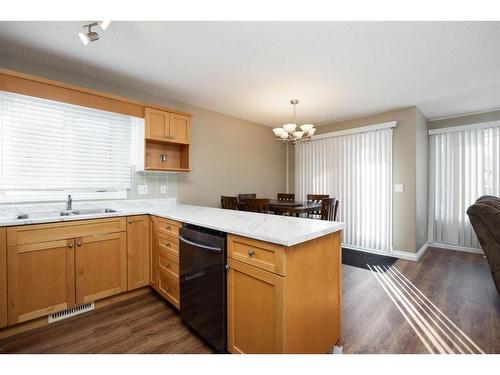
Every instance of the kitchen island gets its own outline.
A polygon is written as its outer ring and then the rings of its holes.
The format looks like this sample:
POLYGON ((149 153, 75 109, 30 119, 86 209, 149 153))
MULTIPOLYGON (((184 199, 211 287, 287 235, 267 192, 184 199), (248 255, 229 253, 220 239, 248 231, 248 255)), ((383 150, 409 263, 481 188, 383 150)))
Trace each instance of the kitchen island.
MULTIPOLYGON (((26 226, 42 231, 45 222, 53 233, 58 233, 56 223, 61 222, 65 229, 59 232, 69 231, 70 222, 94 223, 93 230, 98 219, 109 220, 113 218, 150 216, 156 226, 168 225, 167 238, 173 249, 177 246, 174 234, 182 224, 192 224, 228 233, 228 261, 227 296, 228 350, 232 353, 327 353, 341 341, 341 235, 343 223, 262 214, 188 205, 180 205, 164 200, 77 202, 75 209, 106 207, 118 211, 91 215, 55 216, 49 213, 61 209, 60 205, 13 206, 0 208, 0 227, 13 227, 8 233, 5 246, 9 243, 9 254, 24 254, 35 249, 34 245, 24 244, 17 246, 14 239, 9 239, 9 233, 15 234, 26 226), (46 216, 38 214, 30 216, 34 213, 47 212, 46 216), (15 219, 21 213, 25 215, 22 219, 15 219)), ((116 243, 117 252, 123 242, 123 235, 106 234, 108 239, 116 243)), ((96 293, 79 299, 77 283, 77 301, 85 302, 110 294, 96 293)), ((53 312, 76 304, 74 300, 57 305, 46 312, 53 312)), ((151 275, 155 273, 155 259, 158 255, 151 250, 151 275)), ((117 222, 115 231, 119 233, 129 232, 117 222)), ((150 245, 152 250, 157 241, 152 234, 150 245)), ((23 317, 40 316, 30 312, 23 317)), ((72 246, 65 250, 70 254, 72 246)), ((157 290, 152 278, 151 285, 157 290)), ((81 275, 77 268, 77 278, 81 275)), ((86 285, 83 279, 80 284, 86 285)))

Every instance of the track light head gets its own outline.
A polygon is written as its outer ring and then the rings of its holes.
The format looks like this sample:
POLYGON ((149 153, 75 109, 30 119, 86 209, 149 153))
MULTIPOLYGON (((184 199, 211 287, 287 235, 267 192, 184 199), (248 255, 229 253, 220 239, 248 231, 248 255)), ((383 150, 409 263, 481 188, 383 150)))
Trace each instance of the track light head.
POLYGON ((82 26, 87 29, 87 31, 78 33, 78 35, 82 43, 86 46, 91 42, 99 40, 99 35, 96 31, 92 31, 92 27, 94 27, 99 26, 102 30, 106 30, 111 22, 112 21, 98 21, 82 26))

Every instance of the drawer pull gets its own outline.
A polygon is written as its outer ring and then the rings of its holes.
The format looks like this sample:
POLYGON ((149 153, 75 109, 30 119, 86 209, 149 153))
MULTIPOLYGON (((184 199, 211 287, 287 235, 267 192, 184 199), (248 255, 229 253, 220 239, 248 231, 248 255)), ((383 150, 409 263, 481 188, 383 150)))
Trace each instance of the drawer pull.
POLYGON ((170 269, 171 264, 170 266, 169 262, 167 265, 166 263, 166 268, 170 269))
POLYGON ((171 244, 170 243, 166 243, 166 247, 171 248, 171 244))
POLYGON ((248 255, 251 257, 255 254, 253 250, 251 249, 248 250, 248 255))
POLYGON ((77 246, 80 247, 82 246, 82 242, 77 242, 77 246))
POLYGON ((132 224, 132 220, 129 220, 128 223, 131 224, 132 224))
POLYGON ((170 293, 171 291, 171 289, 167 287, 166 290, 167 293, 170 293))
POLYGON ((68 248, 71 248, 69 249, 73 248, 74 244, 73 246, 73 243, 69 243, 68 246, 68 248))
POLYGON ((170 231, 172 229, 170 228, 172 227, 168 226, 167 225, 166 230, 170 231))

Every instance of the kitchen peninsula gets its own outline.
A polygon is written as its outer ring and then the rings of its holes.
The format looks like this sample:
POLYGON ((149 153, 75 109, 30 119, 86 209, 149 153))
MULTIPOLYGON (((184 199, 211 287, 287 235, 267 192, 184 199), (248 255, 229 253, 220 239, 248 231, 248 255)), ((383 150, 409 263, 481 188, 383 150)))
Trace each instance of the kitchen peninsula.
POLYGON ((106 207, 113 211, 87 215, 53 216, 61 205, 11 206, 0 210, 0 259, 6 276, 0 290, 10 293, 0 293, 3 322, 0 336, 13 332, 34 319, 46 319, 47 315, 79 305, 128 293, 139 288, 152 287, 176 308, 180 308, 178 275, 179 255, 178 230, 186 223, 227 233, 227 295, 228 351, 232 353, 326 353, 341 342, 341 239, 342 223, 175 204, 166 200, 138 200, 76 203, 76 210, 106 207), (101 276, 92 269, 104 261, 117 267, 101 276))

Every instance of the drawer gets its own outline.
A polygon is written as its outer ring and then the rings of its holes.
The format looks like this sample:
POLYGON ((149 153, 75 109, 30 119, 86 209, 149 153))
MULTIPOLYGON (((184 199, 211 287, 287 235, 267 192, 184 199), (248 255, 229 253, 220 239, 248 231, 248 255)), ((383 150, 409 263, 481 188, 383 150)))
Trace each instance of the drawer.
POLYGON ((179 242, 178 238, 176 239, 173 238, 169 236, 165 236, 160 234, 158 237, 158 247, 160 250, 164 250, 168 252, 174 256, 178 259, 179 255, 179 242))
POLYGON ((178 258, 173 256, 167 251, 160 249, 159 254, 159 269, 165 274, 169 276, 174 279, 178 280, 179 276, 179 269, 178 258))
POLYGON ((116 218, 83 220, 45 224, 26 225, 8 228, 7 235, 8 246, 14 246, 33 243, 54 241, 78 237, 82 237, 106 234, 126 231, 126 217, 118 217, 116 218))
POLYGON ((179 285, 178 281, 174 281, 169 277, 162 272, 160 270, 159 275, 158 290, 162 296, 170 302, 179 309, 180 307, 180 298, 179 285))
POLYGON ((173 235, 171 236, 177 237, 179 233, 179 229, 181 225, 179 222, 174 221, 167 219, 162 218, 158 218, 158 226, 157 226, 159 234, 173 235))
POLYGON ((285 275, 285 268, 284 247, 279 245, 274 244, 233 235, 228 235, 228 256, 231 258, 257 267, 280 275, 285 275))

